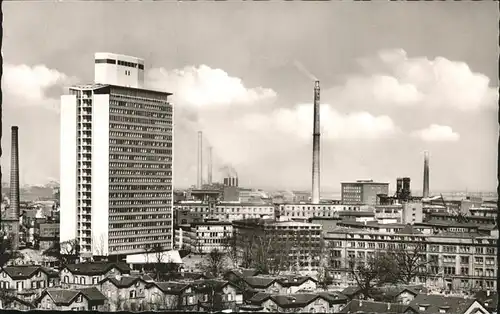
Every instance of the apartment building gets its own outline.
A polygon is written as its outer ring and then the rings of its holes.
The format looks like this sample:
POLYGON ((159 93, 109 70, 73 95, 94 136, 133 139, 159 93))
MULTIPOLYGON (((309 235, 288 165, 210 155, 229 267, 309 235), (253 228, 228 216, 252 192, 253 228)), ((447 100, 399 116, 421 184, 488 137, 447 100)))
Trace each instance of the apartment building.
POLYGON ((431 226, 413 226, 407 225, 403 227, 396 225, 391 228, 359 225, 348 228, 339 226, 335 231, 328 232, 325 236, 325 240, 331 248, 332 270, 336 286, 346 286, 354 283, 347 272, 348 260, 354 258, 361 261, 372 255, 378 250, 382 251, 393 250, 399 247, 405 248, 420 243, 426 250, 420 253, 429 263, 426 270, 428 274, 426 277, 417 277, 414 283, 441 290, 496 290, 497 261, 496 257, 498 230, 493 230, 490 235, 485 235, 475 232, 467 232, 466 229, 457 227, 439 231, 431 226))
POLYGON ((294 203, 290 204, 283 204, 279 205, 279 217, 300 218, 307 219, 315 217, 335 217, 335 214, 341 211, 360 211, 362 206, 358 205, 345 205, 323 204, 309 204, 294 203))
MULTIPOLYGON (((322 237, 321 239, 322 225, 316 224, 293 221, 277 221, 273 219, 248 219, 244 220, 233 221, 233 228, 240 261, 247 258, 246 253, 251 252, 260 244, 262 239, 271 239, 272 244, 281 247, 275 254, 286 254, 287 258, 287 266, 283 266, 288 268, 282 270, 290 270, 295 269, 301 271, 311 271, 316 270, 320 265, 322 237)), ((278 267, 282 266, 274 265, 278 267)))
POLYGON ((377 205, 377 195, 381 194, 388 195, 389 187, 389 183, 385 183, 375 182, 372 180, 359 180, 355 182, 347 182, 341 183, 341 194, 342 204, 351 205, 358 205, 362 204, 367 205, 377 205))
POLYGON ((156 244, 166 248, 172 248, 172 207, 173 107, 169 100, 170 93, 143 89, 144 59, 108 53, 96 53, 95 58, 95 83, 75 86, 69 88, 69 95, 61 96, 61 186, 60 190, 61 204, 61 242, 76 239, 80 246, 80 254, 84 257, 134 254, 142 251, 146 244, 156 244))
POLYGON ((183 236, 180 240, 181 246, 190 248, 192 252, 199 254, 206 254, 215 249, 221 251, 225 250, 226 246, 225 241, 232 236, 233 230, 232 222, 209 221, 211 222, 192 223, 190 230, 191 231, 179 233, 183 236))

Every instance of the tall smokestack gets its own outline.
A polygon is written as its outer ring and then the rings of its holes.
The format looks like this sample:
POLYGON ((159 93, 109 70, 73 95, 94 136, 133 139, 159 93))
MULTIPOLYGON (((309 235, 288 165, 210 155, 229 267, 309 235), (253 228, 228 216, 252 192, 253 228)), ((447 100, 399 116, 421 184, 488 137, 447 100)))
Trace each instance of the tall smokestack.
POLYGON ((314 115, 313 138, 313 151, 312 174, 312 204, 319 204, 320 200, 320 88, 319 81, 315 81, 314 96, 314 115))
POLYGON ((18 126, 12 126, 11 131, 11 165, 10 188, 10 198, 9 219, 15 220, 19 220, 19 212, 20 210, 19 205, 20 201, 19 170, 19 157, 18 134, 18 126))
POLYGON ((207 180, 207 184, 211 185, 212 183, 212 147, 209 147, 208 150, 208 167, 207 180))
POLYGON ((199 190, 202 186, 203 178, 202 179, 203 174, 202 170, 203 168, 202 155, 202 140, 203 142, 202 135, 202 131, 199 131, 198 134, 198 157, 197 176, 197 188, 199 188, 199 190))
POLYGON ((424 198, 428 198, 429 196, 429 153, 430 152, 426 151, 424 153, 424 169, 423 188, 423 196, 424 198))
POLYGON ((12 244, 12 249, 17 250, 19 246, 19 227, 20 205, 20 193, 19 170, 19 156, 18 133, 18 126, 12 126, 11 131, 11 166, 10 189, 10 204, 9 209, 6 216, 6 220, 10 222, 12 229, 11 228, 12 244))

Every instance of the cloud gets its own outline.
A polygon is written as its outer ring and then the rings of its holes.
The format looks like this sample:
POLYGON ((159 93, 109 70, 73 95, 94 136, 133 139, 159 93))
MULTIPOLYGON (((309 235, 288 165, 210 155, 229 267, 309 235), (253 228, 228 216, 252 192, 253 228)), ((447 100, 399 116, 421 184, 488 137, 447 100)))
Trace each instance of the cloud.
POLYGON ((273 101, 277 94, 272 89, 262 88, 263 87, 249 88, 245 87, 241 79, 229 76, 226 72, 220 69, 213 69, 205 65, 198 66, 200 67, 189 66, 179 70, 168 71, 162 68, 154 69, 147 74, 148 80, 151 87, 159 90, 174 91, 174 97, 178 102, 182 100, 181 106, 187 105, 202 108, 217 106, 242 105, 249 105, 264 101, 273 101))
MULTIPOLYGON (((327 140, 338 139, 368 139, 387 138, 397 133, 398 129, 389 116, 374 116, 367 112, 356 112, 345 114, 340 113, 327 104, 322 104, 320 110, 321 114, 320 119, 322 138, 327 140)), ((313 104, 301 104, 291 109, 283 108, 278 109, 270 114, 253 114, 244 116, 238 124, 243 126, 249 132, 259 132, 263 133, 276 132, 280 133, 290 139, 293 136, 307 141, 311 138, 313 127, 313 104)))
POLYGON ((30 66, 22 64, 23 65, 15 65, 6 63, 8 64, 4 64, 4 72, 2 82, 2 89, 6 94, 21 98, 25 100, 19 103, 27 105, 38 105, 45 102, 50 96, 50 91, 55 88, 60 89, 59 96, 62 91, 62 87, 70 85, 76 80, 54 69, 49 68, 44 65, 40 65, 30 66))
POLYGON ((488 77, 482 74, 473 72, 465 62, 452 61, 442 57, 437 57, 432 60, 425 57, 410 58, 404 50, 400 49, 380 51, 376 57, 366 58, 359 60, 365 74, 350 76, 344 85, 332 88, 329 92, 334 98, 345 105, 360 104, 369 104, 379 106, 419 106, 453 108, 463 111, 474 110, 485 108, 494 108, 497 102, 498 94, 496 90, 489 86, 490 81, 488 77))
POLYGON ((452 128, 448 126, 443 126, 435 124, 431 124, 428 128, 412 132, 411 135, 424 141, 429 142, 440 142, 445 141, 454 142, 460 140, 460 135, 452 130, 452 128))

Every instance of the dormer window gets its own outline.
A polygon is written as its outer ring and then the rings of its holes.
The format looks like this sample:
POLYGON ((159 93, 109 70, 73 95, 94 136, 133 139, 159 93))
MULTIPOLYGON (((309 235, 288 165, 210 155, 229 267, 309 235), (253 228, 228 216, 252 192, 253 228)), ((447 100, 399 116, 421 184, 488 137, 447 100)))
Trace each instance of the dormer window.
POLYGON ((419 311, 426 311, 426 310, 429 306, 429 304, 420 304, 419 307, 419 311))
POLYGON ((439 313, 448 313, 448 312, 450 308, 449 306, 441 306, 439 309, 439 313))

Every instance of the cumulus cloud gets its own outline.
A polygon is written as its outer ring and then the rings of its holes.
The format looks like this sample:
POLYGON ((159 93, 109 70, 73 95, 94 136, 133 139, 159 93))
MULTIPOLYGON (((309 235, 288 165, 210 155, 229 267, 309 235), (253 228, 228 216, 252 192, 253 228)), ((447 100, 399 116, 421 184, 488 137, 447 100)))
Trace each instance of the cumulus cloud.
POLYGON ((40 65, 30 66, 22 64, 23 65, 4 64, 4 73, 2 79, 2 90, 7 94, 17 97, 20 97, 27 101, 19 102, 22 104, 39 104, 47 99, 47 93, 51 88, 57 87, 61 88, 66 85, 70 85, 76 80, 54 69, 49 68, 44 65, 40 65))
MULTIPOLYGON (((374 116, 367 112, 356 112, 345 114, 339 112, 335 110, 328 104, 322 104, 320 111, 320 122, 323 139, 368 139, 387 138, 397 133, 398 129, 389 116, 374 116)), ((313 128, 313 104, 302 104, 290 109, 284 108, 277 109, 270 114, 252 114, 244 116, 239 124, 245 127, 248 131, 255 132, 278 132, 286 136, 293 136, 305 140, 310 140, 313 128)))
POLYGON ((460 135, 452 130, 452 128, 448 126, 444 126, 433 124, 427 128, 420 130, 412 132, 411 135, 424 141, 431 142, 447 141, 452 142, 458 141, 460 139, 460 135))
POLYGON ((160 90, 171 91, 175 91, 174 98, 178 101, 182 101, 182 106, 187 105, 204 108, 216 106, 239 105, 248 105, 263 101, 275 100, 276 94, 272 89, 262 88, 263 87, 249 88, 245 87, 241 79, 229 76, 226 72, 220 69, 213 69, 205 65, 198 66, 200 67, 191 66, 178 70, 168 71, 162 68, 151 70, 148 74, 149 85, 153 88, 160 90))
POLYGON ((335 87, 331 90, 331 95, 346 105, 356 103, 391 106, 421 106, 454 108, 465 111, 488 107, 493 108, 497 102, 498 94, 496 90, 489 86, 490 81, 488 77, 482 74, 473 72, 465 62, 452 61, 442 57, 438 57, 432 60, 425 57, 408 57, 407 53, 401 49, 379 51, 376 57, 361 59, 360 63, 365 71, 364 75, 352 75, 344 85, 335 87))

